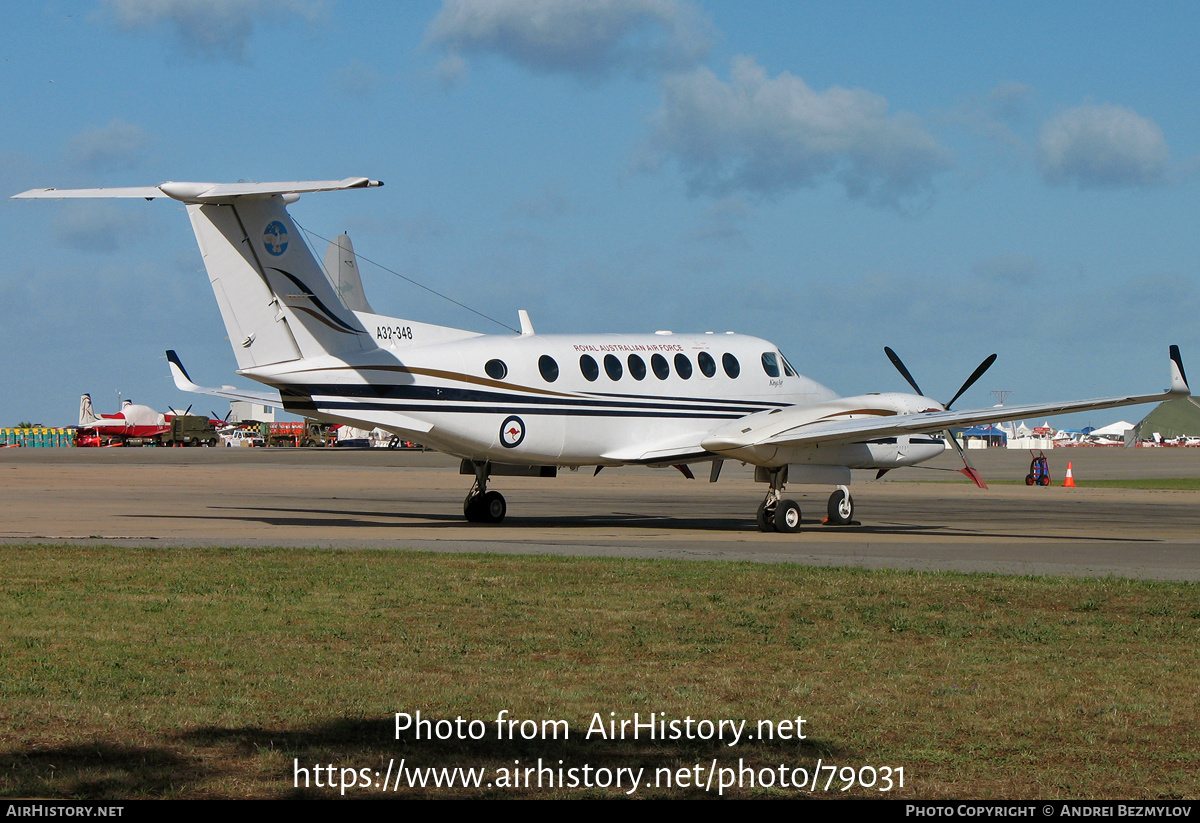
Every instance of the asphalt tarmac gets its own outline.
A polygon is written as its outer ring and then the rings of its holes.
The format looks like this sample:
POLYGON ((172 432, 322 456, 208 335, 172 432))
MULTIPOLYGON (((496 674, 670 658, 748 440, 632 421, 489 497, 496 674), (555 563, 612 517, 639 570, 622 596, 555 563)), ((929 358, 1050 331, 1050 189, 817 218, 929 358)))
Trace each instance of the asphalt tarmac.
POLYGON ((952 454, 932 462, 929 469, 901 469, 878 481, 872 472, 855 473, 856 526, 822 526, 829 488, 791 486, 787 492, 803 509, 803 532, 793 535, 757 532, 753 515, 766 487, 753 483, 750 468, 727 463, 717 484, 709 484, 707 465, 697 466, 695 481, 672 469, 607 469, 594 478, 590 466, 549 479, 499 477, 489 484, 507 497, 509 515, 501 525, 468 524, 462 517, 462 501, 473 479, 457 474, 457 461, 440 454, 381 450, 144 448, 140 449, 0 449, 4 511, 0 542, 178 546, 267 546, 678 558, 717 561, 790 562, 814 565, 1200 581, 1200 492, 1088 488, 1088 481, 1104 478, 1200 477, 1200 449, 1061 449, 1048 452, 1054 485, 1045 489, 1018 484, 1029 469, 1027 451, 972 451, 972 460, 993 486, 981 491, 956 472, 952 454), (1069 459, 1078 488, 1060 486, 1069 459))

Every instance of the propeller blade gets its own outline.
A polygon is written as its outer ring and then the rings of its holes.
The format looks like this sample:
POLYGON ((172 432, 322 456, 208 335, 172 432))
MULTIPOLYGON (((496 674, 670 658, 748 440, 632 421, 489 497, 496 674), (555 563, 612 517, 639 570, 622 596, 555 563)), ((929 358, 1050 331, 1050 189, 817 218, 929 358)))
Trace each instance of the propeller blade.
POLYGON ((900 373, 913 388, 918 395, 923 395, 923 393, 913 378, 896 353, 889 347, 884 346, 884 350, 886 355, 900 373))
POLYGON ((964 463, 964 468, 957 470, 969 478, 980 488, 985 490, 988 488, 980 473, 974 468, 967 458, 964 451, 954 435, 948 428, 945 433, 949 438, 954 448, 964 463))
POLYGON ((949 410, 952 404, 983 375, 997 359, 997 355, 993 353, 980 364, 977 368, 948 403, 944 404, 944 408, 949 410))

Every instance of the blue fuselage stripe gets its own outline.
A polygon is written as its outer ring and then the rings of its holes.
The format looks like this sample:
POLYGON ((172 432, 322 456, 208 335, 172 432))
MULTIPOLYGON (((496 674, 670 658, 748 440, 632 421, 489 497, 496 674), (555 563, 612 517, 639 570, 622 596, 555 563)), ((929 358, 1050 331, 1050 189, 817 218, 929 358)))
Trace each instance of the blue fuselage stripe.
POLYGON ((673 401, 667 398, 654 398, 643 401, 634 400, 596 399, 585 397, 560 397, 432 386, 314 384, 289 386, 281 390, 284 396, 331 398, 318 402, 321 407, 387 409, 400 410, 485 412, 518 405, 522 407, 541 407, 541 412, 529 408, 530 413, 603 414, 606 409, 615 413, 636 414, 635 410, 649 412, 658 411, 679 413, 688 412, 687 416, 732 419, 773 408, 776 404, 744 405, 736 401, 702 399, 673 401), (487 404, 481 407, 462 406, 466 403, 487 404), (394 403, 373 403, 369 401, 398 401, 394 403))

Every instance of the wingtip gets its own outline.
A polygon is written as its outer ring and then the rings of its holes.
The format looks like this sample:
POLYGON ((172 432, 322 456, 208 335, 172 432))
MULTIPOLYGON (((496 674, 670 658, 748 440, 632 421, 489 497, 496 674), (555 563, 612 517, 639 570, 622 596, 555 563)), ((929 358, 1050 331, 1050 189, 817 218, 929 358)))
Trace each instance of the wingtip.
POLYGON ((195 385, 180 360, 175 350, 167 350, 166 355, 177 387, 183 390, 188 390, 195 385))
POLYGON ((1190 395, 1190 390, 1183 365, 1180 351, 1178 345, 1172 344, 1169 349, 1169 354, 1171 362, 1171 385, 1169 390, 1169 394, 1185 396, 1190 395))

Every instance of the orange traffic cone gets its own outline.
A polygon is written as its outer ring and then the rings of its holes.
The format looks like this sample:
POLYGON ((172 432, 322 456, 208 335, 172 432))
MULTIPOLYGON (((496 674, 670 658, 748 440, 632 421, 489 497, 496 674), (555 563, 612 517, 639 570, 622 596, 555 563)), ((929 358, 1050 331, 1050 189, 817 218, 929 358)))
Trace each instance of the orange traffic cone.
POLYGON ((1072 465, 1069 461, 1064 482, 1062 487, 1076 487, 1073 477, 1072 470, 1072 465))

